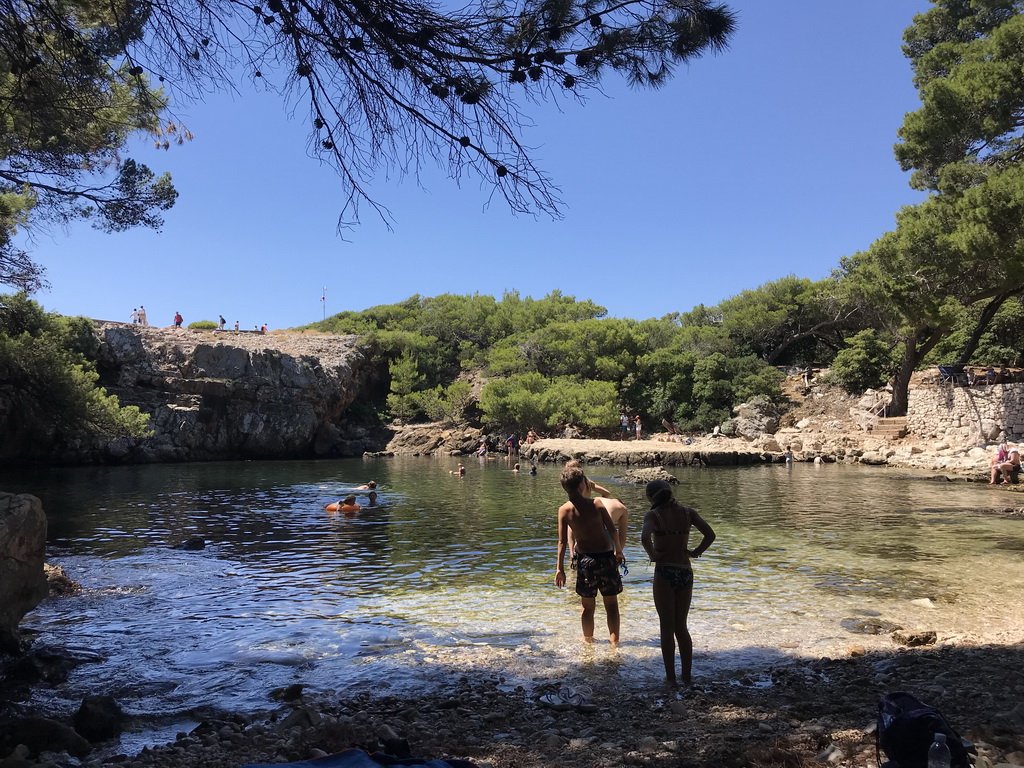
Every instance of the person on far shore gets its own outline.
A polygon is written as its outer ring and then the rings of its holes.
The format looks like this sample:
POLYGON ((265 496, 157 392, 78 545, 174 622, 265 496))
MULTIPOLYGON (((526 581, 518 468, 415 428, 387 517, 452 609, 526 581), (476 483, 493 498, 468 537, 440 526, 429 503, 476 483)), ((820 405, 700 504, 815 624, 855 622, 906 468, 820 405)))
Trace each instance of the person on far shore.
POLYGON ((176 328, 180 328, 183 322, 183 318, 180 313, 181 312, 176 312, 174 318, 174 325, 176 328))
POLYGON ((655 566, 653 585, 653 598, 659 618, 661 647, 665 671, 665 683, 673 688, 678 684, 675 669, 676 643, 679 648, 682 682, 688 687, 692 681, 692 639, 687 628, 687 619, 692 600, 693 576, 691 560, 698 558, 709 548, 716 538, 714 530, 693 508, 680 504, 675 500, 671 486, 665 480, 655 480, 646 485, 646 495, 652 506, 645 516, 641 537, 642 545, 655 566), (691 527, 695 527, 703 534, 700 544, 692 550, 688 548, 688 538, 691 527))
POLYGON ((139 324, 139 313, 137 308, 133 308, 130 318, 132 324, 139 324))
POLYGON ((531 428, 528 432, 526 440, 526 444, 532 444, 537 441, 539 437, 535 430, 531 428))
POLYGON ((219 321, 218 330, 222 331, 225 329, 226 321, 223 315, 219 315, 219 321))
POLYGON ((642 431, 641 418, 639 414, 637 414, 634 419, 635 431, 635 439, 639 441, 642 436, 642 431))
POLYGON ((234 324, 234 329, 236 332, 239 331, 239 321, 236 320, 234 324))
POLYGON ((622 413, 620 416, 620 440, 628 440, 629 434, 631 428, 630 419, 626 413, 622 413))
POLYGON ((557 588, 565 587, 566 579, 564 565, 570 529, 578 547, 576 590, 581 599, 581 621, 584 643, 594 642, 596 597, 600 590, 604 604, 610 641, 613 646, 619 645, 620 627, 620 616, 617 596, 622 592, 622 582, 617 568, 624 558, 615 527, 601 500, 590 499, 584 493, 586 477, 580 468, 567 466, 562 472, 560 482, 569 500, 558 509, 558 530, 557 565, 554 582, 557 588), (614 549, 608 549, 611 542, 614 549))
POLYGON ((784 461, 787 465, 791 464, 794 460, 794 455, 791 446, 787 445, 785 451, 783 455, 784 461))
POLYGON ((992 467, 991 475, 989 485, 996 484, 998 476, 1002 476, 1002 484, 1011 484, 1012 473, 1019 470, 1021 465, 1021 458, 1018 448, 1009 448, 1008 444, 1004 443, 1000 445, 1000 452, 1005 451, 1005 459, 998 460, 999 456, 997 453, 997 461, 992 467))
POLYGON ((144 327, 148 327, 147 314, 144 306, 140 305, 139 310, 139 323, 144 327))
POLYGON ((261 332, 262 334, 266 334, 268 330, 268 327, 266 323, 264 323, 261 328, 261 332))

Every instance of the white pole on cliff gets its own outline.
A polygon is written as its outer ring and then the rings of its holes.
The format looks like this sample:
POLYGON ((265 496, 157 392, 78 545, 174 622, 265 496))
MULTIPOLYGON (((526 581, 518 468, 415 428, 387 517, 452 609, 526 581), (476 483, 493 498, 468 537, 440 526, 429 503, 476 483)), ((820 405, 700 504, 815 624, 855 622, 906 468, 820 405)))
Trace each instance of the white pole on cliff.
POLYGON ((324 286, 322 290, 321 302, 322 304, 323 320, 327 319, 326 318, 326 286, 324 286))

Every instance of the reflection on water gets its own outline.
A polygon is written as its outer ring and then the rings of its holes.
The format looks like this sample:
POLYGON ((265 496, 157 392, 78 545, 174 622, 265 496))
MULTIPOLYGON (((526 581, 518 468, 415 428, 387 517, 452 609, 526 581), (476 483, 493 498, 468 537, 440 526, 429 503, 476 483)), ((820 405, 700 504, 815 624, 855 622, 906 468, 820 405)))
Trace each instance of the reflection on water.
MULTIPOLYGON (((470 464, 465 478, 449 475, 456 459, 401 458, 328 462, 230 463, 51 470, 3 484, 6 489, 40 495, 50 518, 49 557, 87 588, 83 596, 45 603, 25 620, 46 642, 91 648, 107 661, 80 666, 53 706, 76 706, 83 692, 110 691, 133 713, 145 716, 201 711, 205 706, 255 709, 265 705, 267 690, 298 681, 320 691, 366 684, 398 691, 485 665, 498 666, 512 683, 563 677, 582 665, 627 685, 649 686, 661 677, 657 622, 649 592, 652 573, 639 546, 643 488, 615 484, 609 468, 591 470, 596 479, 619 494, 631 512, 630 571, 623 596, 623 647, 580 648, 576 596, 553 587, 555 511, 563 499, 555 467, 542 466, 537 477, 512 473, 500 459, 470 464), (327 513, 323 508, 372 478, 380 484, 378 499, 354 517, 327 513), (209 543, 201 552, 177 548, 193 535, 209 543)), ((1024 580, 1024 521, 970 516, 960 510, 993 506, 998 492, 983 486, 927 482, 888 470, 803 464, 720 469, 679 468, 679 497, 699 509, 719 533, 714 547, 698 562, 693 617, 697 675, 750 666, 782 654, 823 656, 852 642, 889 644, 888 638, 850 633, 854 616, 911 627, 939 626, 949 632, 995 632, 1018 614, 1024 580)))

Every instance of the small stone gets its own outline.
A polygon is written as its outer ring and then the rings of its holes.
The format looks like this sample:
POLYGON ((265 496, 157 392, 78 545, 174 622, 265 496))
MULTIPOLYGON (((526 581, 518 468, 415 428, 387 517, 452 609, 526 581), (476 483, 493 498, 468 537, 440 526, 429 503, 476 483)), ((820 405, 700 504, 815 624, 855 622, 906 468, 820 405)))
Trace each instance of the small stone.
POLYGON ((828 764, 832 764, 845 759, 846 755, 841 749, 834 744, 832 744, 822 752, 815 756, 816 761, 828 764))
POLYGON ((646 754, 653 754, 659 751, 660 747, 659 743, 653 736, 646 736, 639 739, 637 747, 639 752, 646 754))
POLYGON ((925 597, 912 600, 909 602, 913 605, 933 609, 936 607, 933 601, 929 598, 925 597))
POLYGON ((686 713, 688 709, 684 701, 675 700, 670 703, 669 707, 670 711, 677 715, 681 715, 686 713))
POLYGON ((866 655, 866 650, 864 646, 860 645, 854 645, 849 647, 848 648, 848 653, 850 657, 861 657, 866 655))
POLYGON ((917 647, 935 644, 938 634, 934 631, 910 632, 908 631, 898 630, 892 633, 893 640, 898 644, 905 645, 909 647, 917 647))
POLYGON ((561 749, 563 744, 563 741, 561 737, 555 734, 550 734, 542 740, 544 747, 550 751, 557 751, 561 749))
POLYGON ((1016 751, 1005 755, 1004 760, 1011 765, 1020 766, 1024 766, 1024 751, 1016 751))

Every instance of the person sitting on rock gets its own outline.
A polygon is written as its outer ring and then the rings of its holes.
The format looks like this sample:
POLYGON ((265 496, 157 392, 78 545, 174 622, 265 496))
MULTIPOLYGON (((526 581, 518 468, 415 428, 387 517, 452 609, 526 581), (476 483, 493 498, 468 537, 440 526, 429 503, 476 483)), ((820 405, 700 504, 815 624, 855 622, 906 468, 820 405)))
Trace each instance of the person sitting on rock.
POLYGON ((1017 448, 1009 448, 1006 454, 1005 460, 997 463, 992 469, 990 481, 989 485, 996 484, 997 475, 1002 475, 1002 484, 1010 484, 1012 475, 1020 470, 1021 460, 1020 454, 1017 448))

